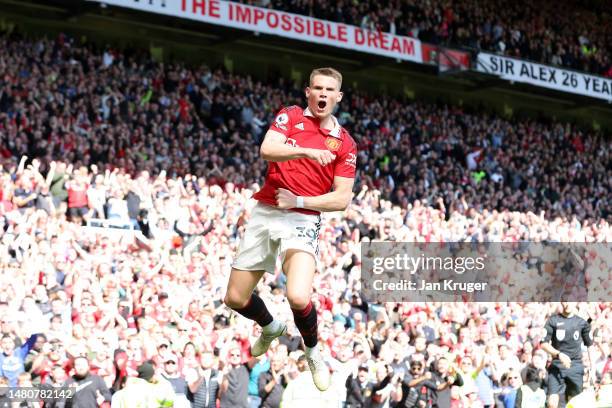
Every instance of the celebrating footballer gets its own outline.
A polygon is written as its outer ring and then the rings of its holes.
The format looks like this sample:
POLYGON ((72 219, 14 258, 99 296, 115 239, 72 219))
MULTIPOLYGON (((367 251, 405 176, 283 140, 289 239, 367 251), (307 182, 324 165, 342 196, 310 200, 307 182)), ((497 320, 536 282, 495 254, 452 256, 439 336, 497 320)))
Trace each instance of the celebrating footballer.
POLYGON ((312 70, 309 86, 305 90, 308 107, 291 106, 281 109, 266 134, 260 149, 261 157, 269 163, 264 186, 253 196, 258 202, 252 212, 233 264, 224 301, 226 305, 246 318, 253 320, 263 328, 261 336, 251 347, 251 355, 256 356, 264 355, 273 340, 286 333, 286 324, 273 318, 261 298, 253 290, 265 272, 273 273, 279 254, 283 271, 287 276, 286 295, 294 317, 294 321, 304 341, 307 360, 316 387, 323 392, 330 386, 330 374, 317 346, 317 313, 311 301, 311 293, 317 262, 319 232, 322 212, 345 210, 351 201, 356 169, 356 143, 332 114, 343 95, 341 91, 342 75, 332 67, 312 70))

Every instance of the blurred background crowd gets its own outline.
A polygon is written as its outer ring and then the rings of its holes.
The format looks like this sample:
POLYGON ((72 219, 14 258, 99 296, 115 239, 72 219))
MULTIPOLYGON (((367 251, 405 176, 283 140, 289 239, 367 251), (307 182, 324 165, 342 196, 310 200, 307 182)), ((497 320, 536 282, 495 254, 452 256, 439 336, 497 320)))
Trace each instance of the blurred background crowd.
MULTIPOLYGON (((407 102, 348 90, 336 116, 359 142, 359 173, 353 202, 345 213, 328 216, 320 235, 322 268, 316 275, 313 298, 319 314, 320 339, 335 385, 325 393, 316 392, 301 353, 302 345, 283 294, 284 278, 280 272, 267 276, 257 289, 273 314, 290 323, 289 333, 262 358, 252 358, 248 351, 259 330, 221 304, 229 267, 254 202, 250 197, 264 178, 265 163, 259 159, 258 146, 274 114, 284 105, 303 104, 302 90, 281 79, 266 83, 218 69, 156 63, 140 50, 99 49, 62 35, 52 40, 3 36, 0 40, 0 179, 0 378, 9 385, 78 383, 83 386, 71 402, 76 407, 104 406, 114 398, 117 406, 130 406, 128 390, 144 390, 148 384, 158 385, 160 400, 174 400, 174 406, 216 407, 258 407, 344 406, 357 407, 513 407, 516 390, 533 370, 543 377, 548 357, 539 347, 546 319, 557 310, 555 303, 372 303, 359 290, 362 240, 445 241, 550 241, 611 242, 612 161, 606 135, 560 122, 505 119, 452 106, 407 102), (437 391, 425 385, 432 382, 446 385, 437 391)), ((608 303, 580 303, 578 314, 592 320, 596 350, 591 373, 602 393, 610 382, 611 307, 608 303)))
POLYGON ((612 40, 611 7, 607 2, 565 0, 532 2, 523 0, 510 2, 500 0, 481 2, 472 0, 360 1, 355 0, 323 1, 294 0, 290 1, 268 0, 240 0, 245 3, 358 26, 372 30, 413 37, 432 44, 440 44, 467 49, 493 52, 515 57, 612 77, 612 63, 610 46, 612 40))

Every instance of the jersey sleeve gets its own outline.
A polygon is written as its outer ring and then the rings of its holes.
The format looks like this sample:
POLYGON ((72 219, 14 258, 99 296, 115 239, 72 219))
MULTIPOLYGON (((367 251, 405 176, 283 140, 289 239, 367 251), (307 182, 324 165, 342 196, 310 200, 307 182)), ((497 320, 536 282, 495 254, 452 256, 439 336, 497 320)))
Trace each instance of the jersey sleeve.
POLYGON ((588 347, 592 345, 593 343, 590 332, 591 330, 590 324, 586 321, 582 321, 581 335, 584 345, 588 347))
POLYGON ((289 131, 291 128, 291 113, 289 108, 285 107, 278 112, 268 130, 273 130, 282 134, 288 137, 289 135, 289 131))
POLYGON ((350 138, 346 141, 350 143, 346 148, 342 149, 341 153, 337 159, 335 164, 334 171, 334 176, 337 176, 349 178, 355 178, 356 170, 357 152, 357 148, 355 142, 350 138))
POLYGON ((546 334, 543 340, 545 343, 551 342, 554 330, 552 320, 552 318, 549 318, 545 326, 546 334))

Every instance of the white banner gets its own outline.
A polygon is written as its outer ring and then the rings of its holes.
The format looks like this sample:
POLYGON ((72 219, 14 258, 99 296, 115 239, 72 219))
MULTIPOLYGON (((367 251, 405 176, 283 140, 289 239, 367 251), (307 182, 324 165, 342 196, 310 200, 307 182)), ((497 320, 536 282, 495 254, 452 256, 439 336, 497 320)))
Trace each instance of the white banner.
POLYGON ((525 83, 569 93, 578 94, 612 102, 612 79, 581 73, 560 68, 487 53, 478 53, 476 71, 495 75, 510 81, 525 83))
POLYGON ((111 5, 195 20, 207 23, 275 35, 302 41, 322 44, 409 61, 422 63, 421 42, 413 38, 393 35, 388 33, 376 32, 345 24, 332 22, 275 10, 257 7, 221 0, 89 0, 111 5))

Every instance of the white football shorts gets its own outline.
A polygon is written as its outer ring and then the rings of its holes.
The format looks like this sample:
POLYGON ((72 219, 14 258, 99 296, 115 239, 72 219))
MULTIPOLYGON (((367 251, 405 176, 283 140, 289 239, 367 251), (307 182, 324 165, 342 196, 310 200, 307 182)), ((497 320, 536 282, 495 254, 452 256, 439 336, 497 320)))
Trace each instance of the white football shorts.
POLYGON ((321 215, 304 214, 293 211, 279 209, 258 202, 252 212, 235 258, 231 267, 239 270, 256 271, 263 270, 270 273, 274 273, 277 257, 281 255, 281 262, 284 262, 285 253, 289 249, 298 249, 312 254, 318 264, 319 237, 321 222, 321 215))

